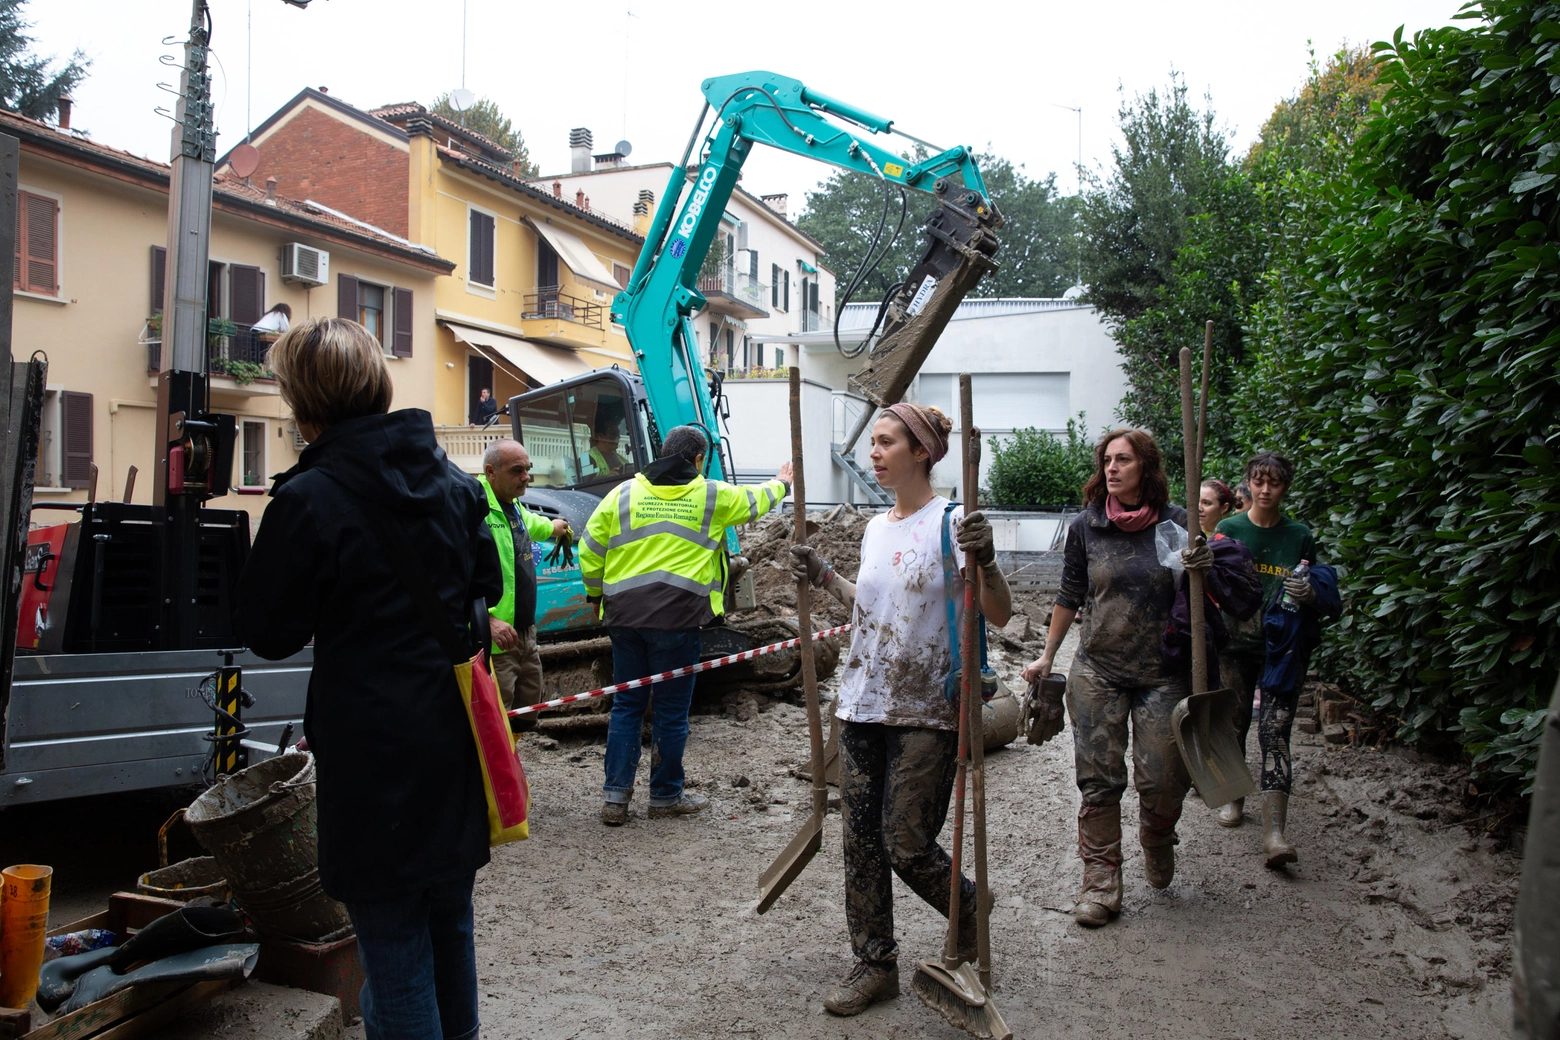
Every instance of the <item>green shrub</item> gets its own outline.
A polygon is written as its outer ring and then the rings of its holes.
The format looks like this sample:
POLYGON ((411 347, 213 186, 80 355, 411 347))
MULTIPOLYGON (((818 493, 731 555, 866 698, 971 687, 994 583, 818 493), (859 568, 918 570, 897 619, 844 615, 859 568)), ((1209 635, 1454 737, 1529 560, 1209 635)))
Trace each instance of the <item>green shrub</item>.
POLYGON ((1065 438, 1031 428, 1018 430, 1004 443, 994 436, 988 442, 992 457, 985 496, 992 504, 1004 506, 1059 506, 1078 505, 1081 501, 1081 488, 1091 474, 1093 445, 1087 438, 1085 416, 1080 412, 1077 418, 1068 420, 1065 438))
POLYGON ((1487 784, 1531 786, 1546 702, 1560 664, 1560 576, 1555 555, 1560 516, 1560 266, 1560 115, 1552 73, 1560 47, 1560 4, 1487 0, 1465 17, 1482 19, 1469 26, 1437 28, 1377 46, 1388 95, 1356 144, 1348 171, 1322 188, 1323 228, 1290 284, 1283 314, 1266 316, 1295 338, 1288 349, 1271 352, 1266 391, 1288 403, 1273 431, 1300 459, 1307 479, 1296 508, 1321 521, 1320 541, 1344 570, 1345 611, 1327 655, 1360 693, 1400 721, 1400 735, 1411 741, 1457 736, 1487 784))

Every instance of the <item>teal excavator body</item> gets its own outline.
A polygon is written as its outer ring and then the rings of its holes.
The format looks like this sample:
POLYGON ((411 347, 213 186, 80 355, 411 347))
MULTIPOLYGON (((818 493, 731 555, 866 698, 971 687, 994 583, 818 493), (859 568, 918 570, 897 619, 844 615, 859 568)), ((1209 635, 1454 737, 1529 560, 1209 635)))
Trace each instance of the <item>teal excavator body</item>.
MULTIPOLYGON (((705 370, 691 318, 707 304, 697 287, 699 273, 746 160, 755 145, 762 144, 879 179, 885 191, 885 218, 891 198, 910 190, 928 193, 940 204, 923 228, 928 240, 919 264, 884 298, 864 366, 850 381, 852 388, 880 406, 899 401, 957 306, 983 275, 994 268, 1000 219, 969 147, 938 149, 902 134, 931 154, 913 162, 879 143, 884 135, 898 132, 891 121, 811 90, 797 80, 761 70, 708 79, 701 86, 706 101, 682 159, 672 172, 627 287, 612 300, 611 319, 624 327, 639 371, 601 370, 511 398, 508 409, 515 436, 537 456, 565 459, 560 469, 543 474, 527 496, 528 507, 568 518, 577 532, 606 491, 654 459, 663 432, 680 425, 699 425, 708 436, 707 476, 729 480, 732 464, 719 430, 718 374, 705 370), (588 443, 605 426, 619 433, 616 453, 588 443)), ((538 630, 544 641, 601 634, 575 566, 539 566, 538 630)), ((706 655, 753 645, 727 625, 705 639, 706 655)), ((737 556, 736 532, 728 531, 728 551, 737 556)))

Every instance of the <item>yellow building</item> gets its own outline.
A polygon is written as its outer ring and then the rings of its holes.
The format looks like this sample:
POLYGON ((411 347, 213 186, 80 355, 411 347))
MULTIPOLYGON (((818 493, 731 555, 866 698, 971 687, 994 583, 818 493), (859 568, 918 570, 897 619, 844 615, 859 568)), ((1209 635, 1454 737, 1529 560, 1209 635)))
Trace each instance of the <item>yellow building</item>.
POLYGON ((493 142, 412 102, 363 111, 319 90, 305 89, 257 127, 250 139, 261 155, 254 179, 276 179, 279 192, 326 207, 433 250, 455 265, 435 286, 434 416, 448 453, 468 469, 475 469, 481 448, 506 426, 482 435, 469 432, 481 389, 487 388, 501 404, 517 393, 609 365, 635 368, 625 332, 608 316, 612 297, 626 282, 643 243, 642 234, 621 222, 592 212, 583 192, 570 199, 527 183, 515 174, 514 156, 493 142))
MULTIPOLYGON (((98 498, 149 503, 152 497, 160 314, 167 235, 169 166, 93 142, 69 131, 0 110, 0 131, 20 140, 17 252, 13 296, 13 354, 22 360, 41 350, 49 361, 34 522, 57 522, 67 517, 47 506, 98 498)), ((294 319, 338 312, 341 282, 368 287, 356 316, 378 325, 395 386, 394 407, 435 408, 435 280, 453 267, 429 250, 349 218, 225 177, 215 184, 208 279, 210 316, 231 322, 209 340, 212 409, 239 418, 232 492, 209 505, 261 513, 271 476, 294 465, 302 446, 273 382, 263 368, 266 341, 249 327, 277 304, 288 304, 294 319), (306 264, 284 271, 284 258, 319 263, 311 279, 306 264)))

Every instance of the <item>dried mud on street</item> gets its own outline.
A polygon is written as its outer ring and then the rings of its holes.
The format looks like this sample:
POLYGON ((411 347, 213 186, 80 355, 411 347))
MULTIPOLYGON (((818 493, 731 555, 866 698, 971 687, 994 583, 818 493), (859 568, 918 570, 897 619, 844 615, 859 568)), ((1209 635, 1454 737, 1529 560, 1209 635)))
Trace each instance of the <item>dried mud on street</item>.
MULTIPOLYGON (((1297 732, 1290 835, 1302 857, 1286 874, 1264 869, 1255 814, 1237 831, 1220 828, 1194 795, 1188 799, 1174 884, 1162 892, 1145 885, 1133 826, 1126 842, 1124 913, 1109 928, 1086 934, 1066 916, 1079 877, 1070 730, 1041 748, 1019 742, 987 757, 996 1000, 1017 1037, 1324 1038, 1443 1037, 1491 1038, 1509 1036, 1509 932, 1519 861, 1465 820, 1463 770, 1364 748, 1335 748, 1297 732)), ((477 947, 485 1038, 960 1037, 909 990, 914 961, 940 952, 943 922, 896 880, 902 995, 851 1020, 822 1011, 822 992, 851 966, 844 916, 839 814, 830 811, 821 853, 766 916, 755 915, 756 880, 808 815, 808 787, 791 770, 806 755, 806 714, 798 705, 727 694, 725 714, 695 714, 687 755, 690 787, 713 803, 702 816, 653 822, 646 818, 647 751, 629 825, 611 829, 600 824, 603 732, 526 738, 522 752, 535 795, 530 841, 498 849, 477 882, 477 947)), ((1001 657, 1007 677, 1022 665, 1017 645, 1001 657)), ((1135 795, 1128 790, 1123 819, 1135 820, 1135 795)))

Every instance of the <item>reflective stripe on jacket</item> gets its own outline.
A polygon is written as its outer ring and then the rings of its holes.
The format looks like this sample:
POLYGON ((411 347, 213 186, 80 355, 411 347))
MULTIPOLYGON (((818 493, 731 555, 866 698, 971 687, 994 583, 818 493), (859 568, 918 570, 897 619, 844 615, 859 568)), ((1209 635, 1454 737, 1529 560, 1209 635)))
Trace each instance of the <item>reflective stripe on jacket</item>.
POLYGON ((761 485, 740 487, 700 477, 681 485, 654 485, 642 474, 614 488, 595 510, 580 541, 579 562, 588 597, 603 597, 602 616, 608 625, 673 630, 702 627, 724 613, 725 555, 725 528, 754 521, 781 503, 787 491, 777 478, 761 485))
MULTIPOLYGON (((530 512, 517 500, 513 503, 520 521, 518 529, 514 527, 485 476, 477 477, 487 496, 488 510, 487 523, 496 545, 503 577, 504 596, 489 608, 489 614, 523 630, 534 624, 536 578, 531 543, 547 541, 552 536, 552 522, 530 512), (529 615, 517 626, 515 617, 517 594, 516 574, 517 562, 521 565, 521 580, 528 582, 527 595, 520 597, 530 605, 529 615), (517 553, 517 542, 519 551, 524 554, 523 560, 517 553)), ((504 653, 495 643, 490 649, 490 655, 504 653)))

